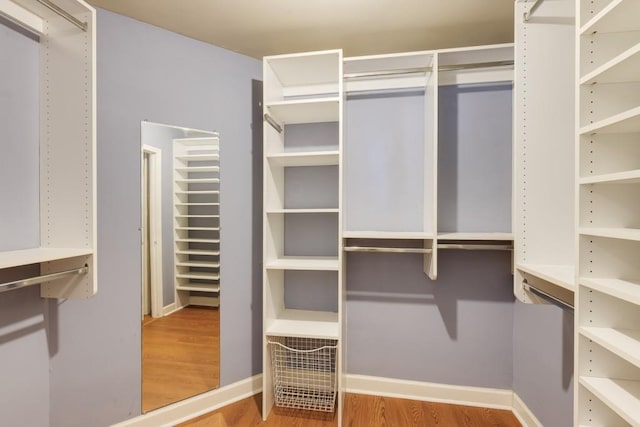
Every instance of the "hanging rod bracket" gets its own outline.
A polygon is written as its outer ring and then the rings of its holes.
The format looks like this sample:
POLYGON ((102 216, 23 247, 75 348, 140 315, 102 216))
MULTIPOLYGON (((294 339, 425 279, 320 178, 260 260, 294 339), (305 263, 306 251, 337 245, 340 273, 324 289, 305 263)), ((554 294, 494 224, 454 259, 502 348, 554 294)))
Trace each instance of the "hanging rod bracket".
POLYGON ((530 18, 535 12, 544 0, 536 0, 532 6, 529 10, 529 11, 523 13, 523 22, 527 22, 530 18))
POLYGON ((36 0, 36 1, 49 9, 62 17, 86 33, 88 29, 88 22, 83 22, 79 20, 66 11, 49 0, 36 0))
POLYGON ((278 133, 282 133, 283 131, 282 127, 268 114, 266 112, 264 115, 264 120, 275 129, 278 133))

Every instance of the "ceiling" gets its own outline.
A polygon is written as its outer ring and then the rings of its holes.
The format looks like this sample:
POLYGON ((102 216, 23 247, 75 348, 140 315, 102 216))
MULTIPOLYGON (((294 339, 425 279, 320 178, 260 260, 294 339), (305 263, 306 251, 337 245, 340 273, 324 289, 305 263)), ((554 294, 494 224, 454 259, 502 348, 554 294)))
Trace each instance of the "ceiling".
POLYGON ((256 58, 268 55, 340 48, 344 50, 345 56, 352 56, 513 42, 513 0, 87 0, 90 4, 218 46, 256 58))

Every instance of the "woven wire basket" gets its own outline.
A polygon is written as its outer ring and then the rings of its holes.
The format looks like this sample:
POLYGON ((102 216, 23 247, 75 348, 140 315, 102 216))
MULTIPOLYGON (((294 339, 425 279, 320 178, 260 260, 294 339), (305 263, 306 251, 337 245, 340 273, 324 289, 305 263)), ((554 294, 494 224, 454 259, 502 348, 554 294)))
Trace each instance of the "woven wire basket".
POLYGON ((336 360, 337 341, 329 339, 318 339, 291 337, 270 337, 267 342, 270 347, 275 400, 275 405, 280 407, 328 412, 334 412, 337 391, 336 360))

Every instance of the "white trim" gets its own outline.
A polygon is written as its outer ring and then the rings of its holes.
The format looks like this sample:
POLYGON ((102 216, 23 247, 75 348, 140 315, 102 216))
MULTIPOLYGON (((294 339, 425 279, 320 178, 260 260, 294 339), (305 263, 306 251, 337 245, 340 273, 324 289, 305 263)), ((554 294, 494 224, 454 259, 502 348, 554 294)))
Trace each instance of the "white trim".
POLYGON ((536 418, 532 411, 531 411, 517 394, 518 393, 513 392, 513 406, 512 410, 514 414, 520 423, 525 427, 543 427, 542 423, 536 418))
POLYGON ((159 148, 144 144, 142 147, 143 156, 148 153, 148 175, 149 173, 148 185, 149 199, 148 203, 149 217, 149 254, 151 293, 151 307, 152 317, 161 317, 163 313, 162 300, 163 302, 162 287, 162 209, 161 203, 162 199, 162 152, 159 148))
POLYGON ((262 382, 262 373, 254 376, 220 388, 150 412, 146 414, 115 424, 111 427, 156 427, 173 426, 241 400, 252 396, 261 392, 262 382))
POLYGON ((512 390, 448 385, 415 381, 377 377, 348 374, 345 376, 346 392, 351 393, 417 400, 488 408, 512 410, 513 394, 512 390))

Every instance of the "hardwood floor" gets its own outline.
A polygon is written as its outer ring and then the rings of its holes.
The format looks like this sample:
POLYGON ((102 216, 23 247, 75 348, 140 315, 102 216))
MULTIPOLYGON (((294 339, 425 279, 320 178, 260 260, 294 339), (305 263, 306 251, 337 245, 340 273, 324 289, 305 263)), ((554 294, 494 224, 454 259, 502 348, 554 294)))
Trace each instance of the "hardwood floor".
POLYGON ((215 388, 219 386, 219 331, 220 327, 219 312, 217 308, 190 306, 162 318, 143 320, 142 411, 146 412, 215 388))
MULTIPOLYGON (((426 427, 520 427, 521 425, 511 411, 453 405, 365 395, 345 394, 345 401, 343 427, 380 427, 384 426, 403 427, 415 426, 426 427)), ((262 421, 260 412, 261 404, 261 395, 259 394, 184 423, 179 427, 246 427, 251 426, 286 427, 327 427, 336 425, 336 415, 274 408, 266 423, 262 421)))

